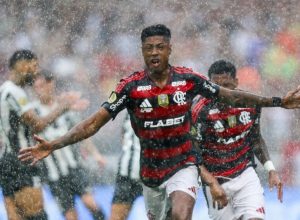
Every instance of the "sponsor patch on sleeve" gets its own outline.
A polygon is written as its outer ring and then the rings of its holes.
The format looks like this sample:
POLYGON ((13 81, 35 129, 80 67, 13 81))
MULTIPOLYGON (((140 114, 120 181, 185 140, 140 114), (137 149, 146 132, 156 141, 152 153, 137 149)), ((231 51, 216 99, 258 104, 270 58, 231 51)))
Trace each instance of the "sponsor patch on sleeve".
POLYGON ((117 100, 117 96, 115 92, 113 91, 110 95, 108 99, 108 102, 111 103, 115 102, 117 100))

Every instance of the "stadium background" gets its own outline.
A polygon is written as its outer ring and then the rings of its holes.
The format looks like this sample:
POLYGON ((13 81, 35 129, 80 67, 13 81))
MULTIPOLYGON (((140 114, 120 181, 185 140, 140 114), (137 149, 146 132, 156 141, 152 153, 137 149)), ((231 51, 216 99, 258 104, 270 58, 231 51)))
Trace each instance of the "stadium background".
MULTIPOLYGON (((205 74, 210 64, 217 59, 223 58, 233 61, 238 68, 238 77, 240 81, 240 88, 269 96, 280 96, 300 84, 300 17, 299 13, 300 1, 294 0, 249 0, 245 1, 235 0, 230 1, 214 0, 207 1, 191 0, 176 1, 172 0, 158 1, 143 0, 137 1, 129 0, 125 1, 121 0, 100 1, 92 0, 83 1, 67 0, 36 0, 20 1, 14 0, 8 1, 0 0, 0 83, 7 79, 7 63, 10 56, 16 49, 25 48, 30 49, 37 53, 41 66, 54 72, 58 77, 61 90, 75 89, 81 91, 84 97, 89 99, 91 104, 84 116, 94 112, 107 97, 117 81, 123 76, 143 67, 143 62, 140 50, 140 32, 144 26, 156 23, 163 23, 171 28, 173 49, 170 64, 183 65, 205 74)), ((287 110, 274 108, 262 110, 262 133, 268 145, 271 156, 285 183, 284 203, 280 204, 276 199, 275 191, 271 195, 266 188, 267 207, 267 219, 300 219, 300 213, 296 207, 300 207, 300 161, 299 110, 287 110)), ((107 125, 93 138, 99 149, 109 160, 104 170, 99 171, 91 159, 88 165, 92 170, 97 187, 95 194, 98 201, 108 208, 117 165, 116 161, 120 152, 120 131, 123 114, 107 125)), ((206 207, 201 197, 196 212, 206 216, 206 207)), ((257 169, 266 187, 266 174, 259 165, 257 169)), ((3 204, 0 198, 0 220, 5 219, 3 204)), ((50 198, 47 202, 51 210, 54 206, 50 198)), ((137 205, 142 208, 142 198, 137 205)))

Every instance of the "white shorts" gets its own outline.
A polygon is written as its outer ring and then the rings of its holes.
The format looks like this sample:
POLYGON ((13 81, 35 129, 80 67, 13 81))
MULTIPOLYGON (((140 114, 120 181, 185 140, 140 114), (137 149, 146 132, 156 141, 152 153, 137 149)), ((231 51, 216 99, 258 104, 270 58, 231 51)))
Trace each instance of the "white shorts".
POLYGON ((188 194, 196 200, 198 192, 199 186, 199 179, 198 168, 195 166, 190 166, 180 170, 159 186, 154 188, 148 187, 143 184, 143 192, 147 214, 149 220, 164 220, 167 216, 167 214, 171 207, 171 203, 169 197, 170 194, 175 191, 182 191, 188 194))
POLYGON ((251 218, 265 219, 265 206, 264 202, 263 189, 261 185, 260 181, 253 167, 249 167, 242 173, 238 176, 222 184, 228 198, 229 202, 227 206, 220 210, 213 208, 211 195, 208 185, 204 188, 207 201, 208 205, 208 209, 210 218, 214 220, 234 220, 238 219, 242 216, 241 220, 247 220, 251 218))

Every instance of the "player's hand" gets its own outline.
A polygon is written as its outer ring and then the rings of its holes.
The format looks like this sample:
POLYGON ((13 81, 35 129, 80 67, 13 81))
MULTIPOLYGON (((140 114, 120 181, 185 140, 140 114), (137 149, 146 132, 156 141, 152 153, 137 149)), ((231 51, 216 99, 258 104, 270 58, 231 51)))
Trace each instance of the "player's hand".
POLYGON ((225 192, 221 185, 220 185, 217 181, 209 185, 211 194, 212 196, 213 208, 220 209, 221 209, 227 205, 228 204, 228 200, 225 192))
POLYGON ((287 109, 300 108, 300 86, 298 86, 298 88, 292 91, 289 91, 286 96, 282 99, 282 107, 287 109))
POLYGON ((80 100, 81 94, 80 92, 70 91, 68 92, 64 92, 60 95, 57 98, 57 99, 59 106, 67 110, 70 109, 71 106, 79 100, 80 100))
POLYGON ((48 142, 40 137, 36 135, 34 135, 34 139, 39 143, 35 145, 36 146, 26 148, 22 148, 19 152, 18 159, 22 161, 23 162, 30 162, 30 165, 34 165, 40 160, 46 157, 50 154, 52 153, 53 149, 52 145, 48 142))
POLYGON ((275 170, 271 170, 269 173, 269 185, 271 192, 274 187, 278 188, 277 189, 277 195, 278 199, 282 204, 283 200, 283 185, 280 179, 278 174, 275 170))

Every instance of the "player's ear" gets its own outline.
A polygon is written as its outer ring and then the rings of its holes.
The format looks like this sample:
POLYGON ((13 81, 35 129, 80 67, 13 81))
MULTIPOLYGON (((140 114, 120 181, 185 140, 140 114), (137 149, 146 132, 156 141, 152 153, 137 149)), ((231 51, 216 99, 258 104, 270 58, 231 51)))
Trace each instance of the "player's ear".
POLYGON ((172 50, 172 44, 169 44, 169 56, 171 54, 172 50))

